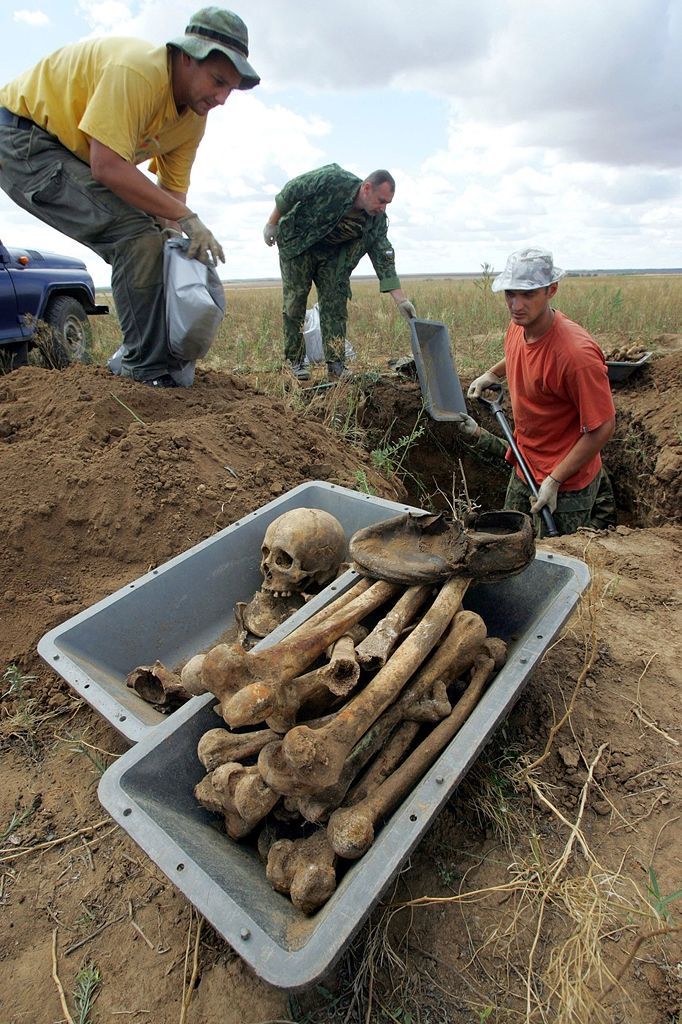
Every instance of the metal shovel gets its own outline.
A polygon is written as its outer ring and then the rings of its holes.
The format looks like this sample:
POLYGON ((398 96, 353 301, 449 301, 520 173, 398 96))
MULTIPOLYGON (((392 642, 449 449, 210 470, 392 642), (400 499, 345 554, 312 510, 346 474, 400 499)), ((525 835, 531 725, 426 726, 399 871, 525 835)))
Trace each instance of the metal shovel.
MULTIPOLYGON (((508 422, 502 410, 503 390, 501 385, 490 385, 486 390, 499 393, 498 397, 491 400, 478 395, 478 400, 489 408, 495 416, 504 435, 512 450, 527 484, 533 495, 537 498, 539 491, 531 472, 517 445, 508 422)), ((544 506, 540 511, 548 536, 555 537, 559 535, 553 516, 548 507, 544 506)))

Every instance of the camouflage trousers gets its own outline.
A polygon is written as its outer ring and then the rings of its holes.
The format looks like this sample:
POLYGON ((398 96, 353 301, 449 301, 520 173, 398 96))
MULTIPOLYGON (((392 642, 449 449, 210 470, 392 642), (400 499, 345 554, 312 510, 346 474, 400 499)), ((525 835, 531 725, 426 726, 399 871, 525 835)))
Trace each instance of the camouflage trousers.
MULTIPOLYGON (((616 526, 616 508, 612 487, 607 474, 603 467, 590 484, 580 490, 559 492, 556 509, 553 516, 559 535, 574 534, 579 527, 591 527, 595 529, 605 529, 616 526)), ((530 502, 534 498, 530 490, 513 469, 508 485, 504 504, 505 508, 530 514, 530 502)), ((475 446, 476 450, 504 457, 508 448, 507 442, 482 428, 481 436, 475 446)), ((532 515, 536 537, 543 537, 545 533, 544 521, 540 515, 532 515)))
POLYGON ((308 297, 314 283, 317 290, 320 318, 320 324, 325 360, 344 362, 347 319, 347 303, 352 296, 349 277, 366 251, 362 238, 338 245, 317 244, 296 257, 289 259, 280 258, 280 263, 283 291, 284 358, 295 364, 305 360, 305 347, 303 328, 308 297))

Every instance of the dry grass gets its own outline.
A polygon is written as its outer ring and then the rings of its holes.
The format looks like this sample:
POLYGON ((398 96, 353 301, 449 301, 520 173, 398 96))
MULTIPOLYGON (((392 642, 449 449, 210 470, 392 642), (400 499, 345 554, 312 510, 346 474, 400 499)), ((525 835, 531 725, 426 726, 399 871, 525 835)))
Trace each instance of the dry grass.
MULTIPOLYGON (((661 275, 572 277, 561 282, 557 306, 596 335, 614 335, 655 348, 655 338, 664 333, 679 331, 682 320, 682 277, 661 275)), ((499 357, 508 318, 503 298, 490 292, 489 281, 484 274, 478 279, 444 278, 408 278, 402 284, 415 304, 420 318, 444 322, 448 328, 458 366, 467 371, 490 365, 499 357)), ((226 285, 227 312, 217 340, 203 365, 216 368, 271 374, 282 363, 281 306, 280 284, 258 286, 226 285)), ((410 354, 409 331, 404 321, 397 315, 391 297, 379 294, 377 280, 353 281, 353 298, 349 307, 348 336, 356 351, 359 369, 370 369, 390 358, 410 354)), ((92 318, 95 362, 104 362, 120 344, 120 332, 115 315, 92 318)), ((102 295, 101 301, 110 301, 110 296, 102 295)), ((316 299, 312 291, 310 305, 316 299)))

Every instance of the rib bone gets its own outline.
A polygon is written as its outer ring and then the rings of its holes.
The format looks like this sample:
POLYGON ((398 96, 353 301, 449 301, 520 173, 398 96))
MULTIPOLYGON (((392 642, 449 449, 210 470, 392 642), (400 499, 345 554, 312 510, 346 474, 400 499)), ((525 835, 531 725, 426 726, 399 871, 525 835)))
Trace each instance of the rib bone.
POLYGON ((494 660, 484 654, 477 657, 470 684, 448 718, 442 721, 382 785, 358 804, 337 809, 330 817, 327 829, 331 846, 339 856, 353 860, 362 856, 374 841, 374 828, 378 819, 386 816, 415 785, 458 731, 476 705, 483 690, 494 669, 494 660))
POLYGON ((329 786, 338 780, 346 757, 355 743, 396 697, 414 671, 420 666, 441 637, 458 609, 468 584, 467 580, 453 577, 445 583, 421 621, 385 665, 358 695, 340 710, 329 725, 313 730, 304 725, 293 727, 282 740, 282 750, 295 775, 302 780, 314 781, 317 786, 329 786))

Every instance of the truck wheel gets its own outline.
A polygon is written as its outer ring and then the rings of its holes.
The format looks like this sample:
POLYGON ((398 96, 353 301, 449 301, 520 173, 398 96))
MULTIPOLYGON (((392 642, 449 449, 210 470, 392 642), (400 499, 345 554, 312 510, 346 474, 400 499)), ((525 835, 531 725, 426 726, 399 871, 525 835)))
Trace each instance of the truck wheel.
POLYGON ((79 301, 69 296, 58 296, 50 301, 42 317, 51 329, 55 351, 52 355, 53 363, 58 367, 62 367, 74 361, 91 362, 92 332, 87 314, 79 301))

